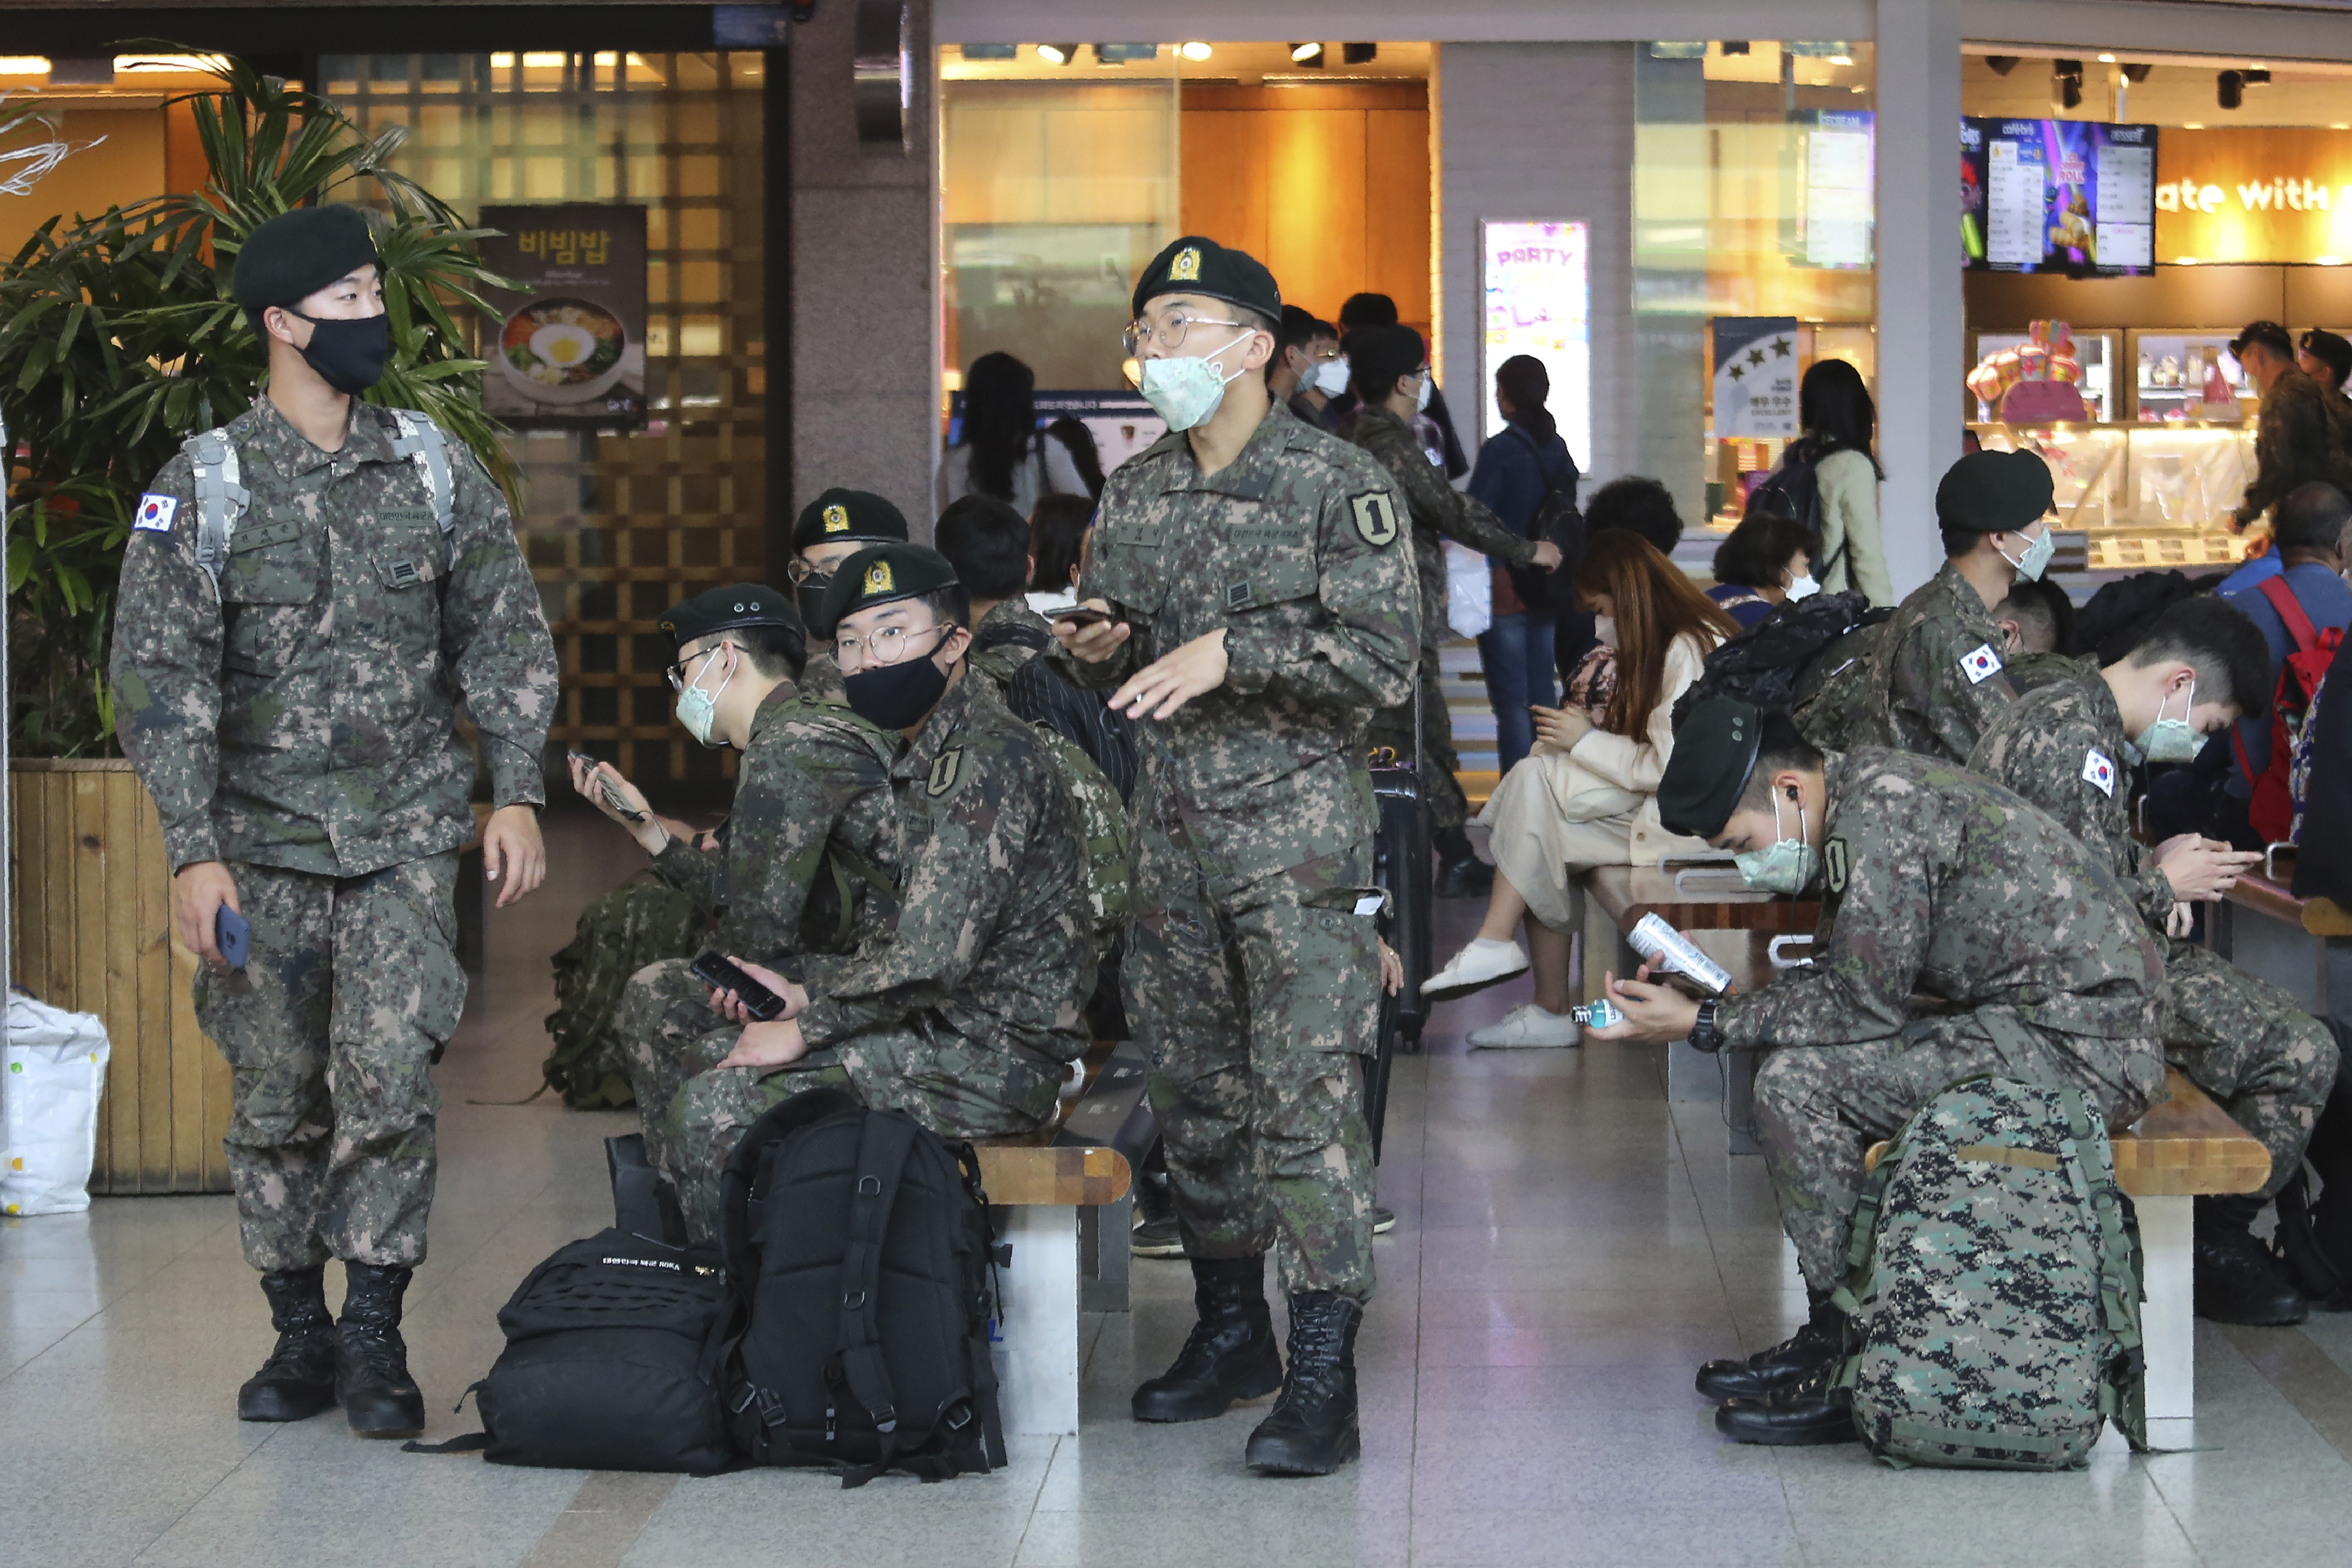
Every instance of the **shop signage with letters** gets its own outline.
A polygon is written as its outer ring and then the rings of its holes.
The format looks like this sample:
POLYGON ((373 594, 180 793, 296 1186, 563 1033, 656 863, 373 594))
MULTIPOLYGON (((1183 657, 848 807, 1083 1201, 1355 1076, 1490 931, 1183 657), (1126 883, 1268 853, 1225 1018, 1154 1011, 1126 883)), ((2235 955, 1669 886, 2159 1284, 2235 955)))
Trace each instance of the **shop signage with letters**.
POLYGON ((2158 146, 2156 248, 2158 262, 2306 264, 2352 259, 2352 133, 2296 126, 2165 130, 2158 146))

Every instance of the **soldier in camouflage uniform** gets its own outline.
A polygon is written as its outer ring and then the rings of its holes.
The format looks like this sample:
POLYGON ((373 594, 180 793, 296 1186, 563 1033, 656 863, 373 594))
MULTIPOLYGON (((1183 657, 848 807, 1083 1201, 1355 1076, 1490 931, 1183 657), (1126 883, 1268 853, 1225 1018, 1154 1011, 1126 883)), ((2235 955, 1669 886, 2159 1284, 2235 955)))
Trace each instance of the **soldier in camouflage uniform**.
POLYGON ((1747 1361, 1708 1363, 1699 1386, 1726 1403, 1717 1428, 1748 1442, 1800 1443, 1850 1440, 1853 1429, 1825 1380, 1843 1333, 1843 1314, 1831 1304, 1871 1142, 1889 1135, 1948 1083, 1979 1072, 2080 1090, 2120 1130, 2164 1095, 2162 957, 2124 885, 2060 823, 2009 790, 1927 757, 1874 749, 1822 754, 1787 719, 1720 700, 1690 714, 1657 793, 1664 827, 1737 852, 1749 884, 1794 894, 1819 876, 1824 909, 1811 967, 1780 976, 1760 992, 1699 1003, 1664 985, 1609 982, 1629 1018, 1598 1037, 1683 1040, 1702 1050, 1767 1050, 1754 1082, 1760 1142, 1815 1310, 1796 1338, 1747 1361), (1932 1011, 1914 1011, 1916 996, 1936 998, 1932 1011))
POLYGON ((700 1239, 717 1236, 719 1176, 744 1130, 775 1103, 821 1082, 848 1089, 870 1106, 902 1110, 945 1136, 986 1136, 1030 1132, 1051 1119, 1066 1070, 1088 1044, 1081 1014, 1095 972, 1086 907, 1086 846, 1042 736, 1009 714, 992 685, 967 671, 969 605, 942 557, 901 544, 863 551, 843 562, 828 591, 818 628, 832 631, 850 706, 873 725, 908 738, 888 774, 902 840, 897 866, 903 893, 895 933, 870 937, 847 957, 806 956, 744 967, 788 1002, 782 1017, 753 1022, 730 993, 674 1002, 647 1022, 664 1060, 687 1063, 691 1075, 667 1104, 664 1139, 674 1154, 689 1228, 700 1239))
POLYGON ((1859 677, 1866 693, 1860 722, 1843 737, 1825 735, 1809 716, 1806 731, 1819 741, 1893 747, 1963 764, 1982 730, 2016 695, 2000 652, 2005 638, 1990 613, 2018 579, 2038 580, 2052 549, 2045 520, 2053 491, 2047 465, 2034 454, 1984 451, 1963 456, 1939 484, 1937 505, 1948 560, 1932 580, 1909 594, 1875 635, 1859 677))
POLYGON ((973 673, 985 676, 1007 697, 1019 669, 1053 643, 1048 622, 1030 608, 1024 596, 1032 568, 1029 525, 1010 504, 987 497, 968 495, 947 506, 935 526, 934 545, 948 560, 970 597, 975 638, 969 660, 973 673))
POLYGON ((216 436, 199 437, 155 477, 125 549, 110 670, 121 743, 159 807, 181 936, 206 962, 196 986, 197 1017, 233 1068, 235 1106, 226 1142, 246 1257, 259 1271, 280 1337, 267 1364, 239 1393, 242 1419, 299 1420, 340 1399, 354 1429, 375 1437, 415 1433, 424 1419, 399 1331, 402 1295, 425 1251, 438 1100, 428 1070, 457 1023, 467 986, 453 948, 457 852, 477 832, 468 800, 478 765, 455 727, 459 699, 476 726, 496 808, 483 831, 485 869, 508 906, 541 881, 541 754, 558 689, 555 654, 500 492, 469 455, 423 419, 354 401, 381 373, 389 345, 375 249, 362 213, 332 205, 285 214, 255 229, 236 258, 233 289, 269 350, 268 390, 216 436), (241 971, 226 968, 215 931, 224 906, 250 922, 250 957, 241 971), (324 1306, 323 1264, 343 1259, 348 1288, 339 1327, 324 1306))
POLYGON ((2232 517, 2233 526, 2242 530, 2303 485, 2319 479, 2352 494, 2352 447, 2346 444, 2352 427, 2337 400, 2298 366, 2293 340, 2284 326, 2271 320, 2250 323, 2229 346, 2260 395, 2255 447, 2256 471, 2232 517))
POLYGON ((1201 1321, 1173 1366, 1135 1395, 1139 1420, 1204 1419, 1282 1385, 1282 1399, 1249 1440, 1249 1463, 1279 1473, 1328 1473, 1359 1449, 1352 1341, 1371 1287, 1373 1172, 1361 1092, 1362 1057, 1373 1050, 1379 967, 1370 870, 1374 812, 1362 741, 1371 714, 1409 695, 1420 639, 1406 499, 1376 461, 1272 403, 1263 378, 1280 305, 1273 278, 1250 257, 1194 235, 1176 241, 1150 264, 1135 291, 1131 346, 1171 435, 1111 475, 1081 593, 1106 622, 1056 621, 1062 665, 1139 724, 1143 773, 1134 798, 1137 915, 1125 967, 1127 1014, 1154 1060, 1150 1096, 1162 1130, 1201 1321), (1291 1323, 1287 1371, 1280 1364, 1264 1291, 1264 1252, 1279 1237, 1291 1323))
MULTIPOLYGON (((907 541, 909 536, 904 515, 886 498, 871 493, 835 487, 826 489, 800 512, 793 535, 793 555, 786 569, 794 588, 796 607, 804 628, 814 629, 834 571, 849 556, 877 544, 907 541)), ((839 673, 830 652, 821 647, 812 653, 798 682, 802 694, 812 701, 836 705, 843 701, 839 673)))
POLYGON ((2259 1193, 2196 1198, 2196 1310, 2217 1322, 2265 1324, 2300 1322, 2308 1305, 2249 1228, 2263 1205, 2298 1172, 2315 1122, 2337 1075, 2337 1051, 2331 1033, 2281 988, 2247 974, 2186 936, 2186 901, 2218 897, 2257 856, 2188 834, 2155 850, 2132 836, 2128 768, 2144 758, 2188 761, 2204 736, 2221 732, 2244 713, 2260 714, 2273 684, 2270 661, 2259 630, 2229 605, 2207 596, 2172 605, 2124 661, 2021 696, 1980 738, 1970 768, 2049 812, 2095 852, 2132 895, 2165 956, 2168 991, 2164 1041, 2167 1058, 2270 1150, 2271 1177, 2259 1193))
POLYGON ((1374 720, 1370 739, 1418 759, 1441 865, 1437 888, 1440 896, 1485 895, 1492 888, 1493 868, 1476 860, 1466 836, 1467 802, 1455 775, 1459 763, 1441 679, 1438 645, 1446 633, 1447 571, 1441 541, 1448 537, 1501 564, 1555 569, 1561 559, 1556 545, 1519 536, 1477 501, 1453 488, 1422 445, 1411 421, 1432 383, 1424 343, 1417 331, 1402 326, 1360 329, 1349 339, 1352 382, 1360 402, 1344 434, 1385 466, 1409 501, 1419 585, 1421 643, 1417 674, 1422 734, 1414 737, 1412 701, 1382 711, 1374 720))

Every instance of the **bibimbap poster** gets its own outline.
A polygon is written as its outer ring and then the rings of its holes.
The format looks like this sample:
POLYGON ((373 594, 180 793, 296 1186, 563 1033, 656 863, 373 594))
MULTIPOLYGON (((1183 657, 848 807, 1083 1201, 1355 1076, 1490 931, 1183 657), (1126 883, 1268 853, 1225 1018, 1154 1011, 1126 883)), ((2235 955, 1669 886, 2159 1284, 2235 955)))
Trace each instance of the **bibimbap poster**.
POLYGON ((506 313, 489 324, 481 356, 489 362, 482 382, 484 409, 516 428, 643 425, 646 417, 646 225, 645 208, 630 204, 567 204, 542 205, 485 205, 479 225, 500 232, 480 244, 488 266, 523 286, 520 293, 489 296, 506 313))

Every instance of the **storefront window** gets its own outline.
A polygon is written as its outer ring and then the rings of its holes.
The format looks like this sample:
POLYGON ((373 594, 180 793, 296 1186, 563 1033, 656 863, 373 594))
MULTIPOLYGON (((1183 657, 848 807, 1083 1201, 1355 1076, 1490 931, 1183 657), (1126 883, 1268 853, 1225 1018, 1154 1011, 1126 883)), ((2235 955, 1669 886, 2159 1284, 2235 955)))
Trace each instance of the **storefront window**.
POLYGON ((1820 358, 1847 358, 1874 384, 1874 78, 1872 46, 1864 41, 1653 42, 1635 48, 1634 297, 1637 372, 1636 469, 1668 485, 1685 517, 1736 522, 1748 487, 1776 464, 1786 439, 1797 434, 1795 390, 1803 368, 1820 358))

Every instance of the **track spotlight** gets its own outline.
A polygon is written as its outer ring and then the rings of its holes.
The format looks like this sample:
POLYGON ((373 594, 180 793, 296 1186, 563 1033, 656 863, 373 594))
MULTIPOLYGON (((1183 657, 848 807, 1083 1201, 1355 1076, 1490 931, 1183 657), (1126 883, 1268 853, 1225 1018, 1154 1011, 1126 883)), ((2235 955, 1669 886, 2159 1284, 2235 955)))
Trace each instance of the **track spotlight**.
POLYGON ((2012 72, 2021 61, 2021 57, 1998 55, 1985 56, 1985 63, 1995 74, 2005 77, 2012 72))
POLYGON ((2261 85, 2270 85, 2273 79, 2271 69, 2264 68, 2247 68, 2239 72, 2246 86, 2261 85))
POLYGON ((2077 78, 2067 78, 2060 79, 2060 99, 2062 107, 2067 110, 2073 110, 2080 107, 2083 100, 2083 90, 2081 82, 2077 78))
POLYGON ((1324 65, 1325 46, 1318 42, 1307 43, 1296 43, 1290 46, 1289 54, 1292 62, 1301 67, 1319 68, 1324 65))
POLYGON ((1068 66, 1076 56, 1080 46, 1075 43, 1064 44, 1041 44, 1036 47, 1040 57, 1049 63, 1060 66, 1068 66))
POLYGON ((1181 46, 1179 52, 1185 60, 1195 63, 1202 62, 1211 58, 1213 53, 1213 47, 1209 43, 1201 41, 1188 41, 1181 46))
POLYGON ((2127 81, 2136 85, 2146 82, 2152 69, 2152 64, 2144 62, 2132 63, 2128 62, 2121 66, 2122 73, 2127 81))
POLYGON ((2075 58, 2060 58, 2053 61, 2053 72, 2054 77, 2064 78, 2070 78, 2079 82, 2084 74, 2083 61, 2075 58))
POLYGON ((1343 63, 1349 66, 1362 66, 1374 62, 1378 55, 1378 44, 1371 42, 1345 42, 1342 48, 1343 63))
POLYGON ((2242 106, 2243 96, 2243 77, 2240 71, 2224 69, 2217 74, 2217 103, 2222 110, 2237 110, 2242 106))
POLYGON ((1721 53, 1727 57, 1745 57, 1750 53, 1750 43, 1747 40, 1727 40, 1722 42, 1720 46, 1721 53))

